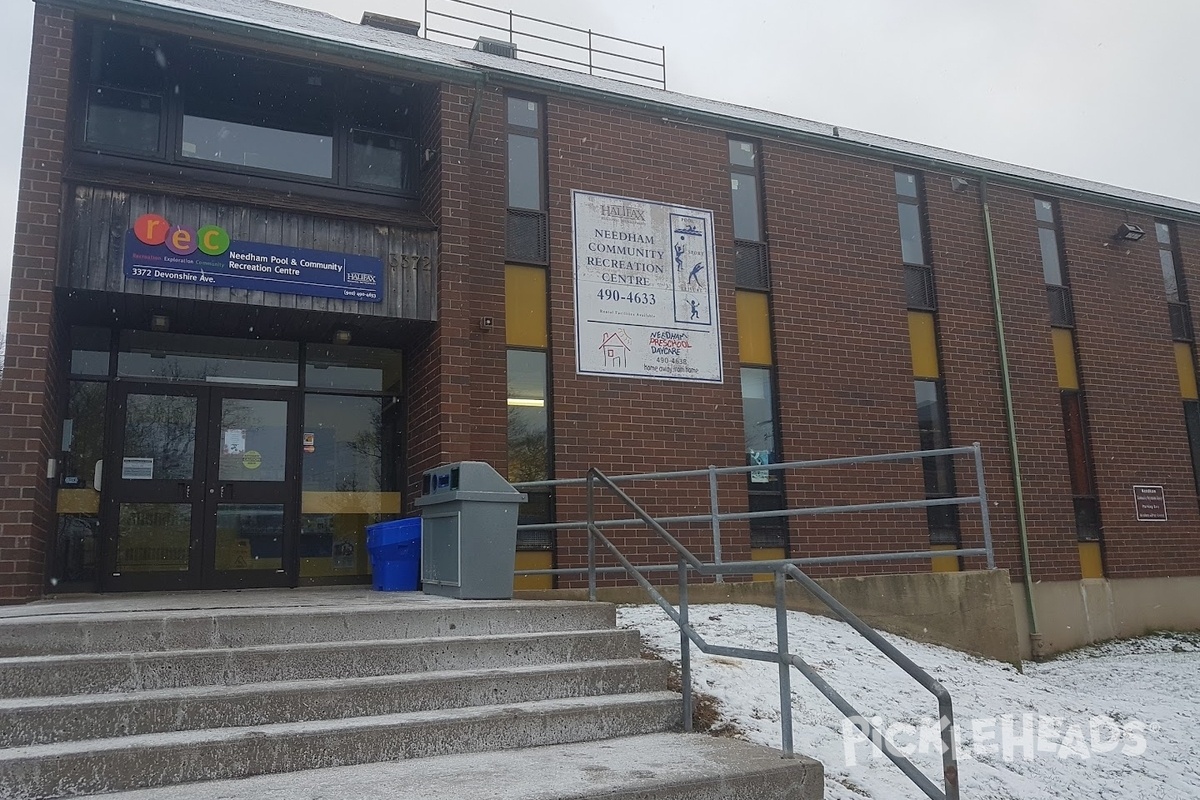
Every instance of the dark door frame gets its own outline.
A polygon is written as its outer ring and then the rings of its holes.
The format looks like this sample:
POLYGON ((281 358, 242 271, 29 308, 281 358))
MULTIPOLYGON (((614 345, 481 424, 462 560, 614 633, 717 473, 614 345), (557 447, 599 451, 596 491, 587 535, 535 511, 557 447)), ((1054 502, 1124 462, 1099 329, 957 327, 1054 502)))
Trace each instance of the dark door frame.
POLYGON ((297 586, 299 567, 298 537, 300 522, 300 453, 301 395, 297 387, 271 387, 150 383, 137 381, 115 381, 102 480, 100 591, 167 591, 178 590, 297 586), (132 394, 196 398, 196 421, 192 476, 190 480, 129 480, 121 478, 128 398, 132 394), (219 481, 221 422, 219 411, 223 398, 261 399, 286 402, 285 469, 283 481, 219 481), (191 506, 187 569, 174 571, 121 573, 115 568, 121 503, 187 504, 191 506), (283 505, 282 566, 279 570, 217 570, 216 565, 216 529, 217 507, 222 501, 283 505))

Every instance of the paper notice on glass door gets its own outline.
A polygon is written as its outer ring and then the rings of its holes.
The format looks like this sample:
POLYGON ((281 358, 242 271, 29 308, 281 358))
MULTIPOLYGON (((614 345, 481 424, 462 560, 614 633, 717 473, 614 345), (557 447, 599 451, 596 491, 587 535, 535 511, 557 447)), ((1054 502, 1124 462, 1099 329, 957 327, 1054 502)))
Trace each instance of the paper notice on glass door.
POLYGON ((246 431, 243 429, 225 429, 223 435, 223 448, 225 454, 234 455, 240 455, 246 450, 246 431))
POLYGON ((124 458, 122 462, 122 479, 129 480, 152 480, 154 476, 154 458, 124 458))

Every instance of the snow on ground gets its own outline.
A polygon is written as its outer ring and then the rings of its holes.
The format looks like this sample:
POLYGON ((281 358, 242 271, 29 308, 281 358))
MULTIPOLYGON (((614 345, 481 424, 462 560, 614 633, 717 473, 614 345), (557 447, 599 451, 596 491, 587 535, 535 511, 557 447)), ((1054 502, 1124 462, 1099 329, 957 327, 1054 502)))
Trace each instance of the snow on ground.
MULTIPOLYGON (((1043 664, 1026 664, 1022 673, 1008 665, 885 634, 888 639, 945 686, 952 695, 958 735, 961 797, 966 800, 1193 800, 1200 796, 1200 635, 1168 634, 1095 646, 1043 664)), ((839 621, 789 612, 791 652, 804 658, 866 717, 882 727, 899 747, 913 751, 912 760, 941 787, 940 751, 936 747, 937 701, 852 629, 839 621)), ((794 669, 791 680, 795 752, 818 759, 826 766, 826 800, 910 800, 924 795, 856 730, 845 736, 843 716, 794 669)), ((780 747, 778 671, 777 665, 702 654, 692 647, 693 686, 719 700, 723 721, 731 723, 751 742, 780 747)), ((691 606, 690 618, 697 632, 712 644, 772 650, 776 644, 773 608, 724 604, 691 606)), ((619 625, 641 629, 646 646, 678 663, 679 631, 660 608, 650 605, 619 608, 619 625)))

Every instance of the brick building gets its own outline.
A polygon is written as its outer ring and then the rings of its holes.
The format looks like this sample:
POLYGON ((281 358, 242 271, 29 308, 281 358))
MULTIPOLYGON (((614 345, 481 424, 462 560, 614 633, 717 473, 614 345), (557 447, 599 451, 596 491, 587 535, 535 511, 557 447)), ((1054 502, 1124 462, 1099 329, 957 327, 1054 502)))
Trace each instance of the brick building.
MULTIPOLYGON (((541 65, 495 45, 475 50, 418 38, 417 25, 369 14, 361 25, 261 0, 57 0, 37 3, 0 420, 0 602, 22 602, 50 592, 297 585, 367 581, 363 526, 411 509, 423 470, 452 460, 487 460, 515 481, 578 477, 593 465, 612 475, 780 462, 982 444, 998 566, 1010 572, 1026 632, 1036 613, 1059 646, 1148 628, 1200 626, 1200 412, 1188 287, 1200 266, 1200 206, 541 65)), ((732 523, 721 529, 726 560, 978 548, 981 522, 970 508, 947 505, 859 515, 732 523)), ((974 464, 958 456, 796 473, 754 472, 720 481, 720 506, 749 511, 973 494, 974 464)), ((524 568, 578 567, 586 547, 577 530, 522 536, 524 568)), ((707 482, 680 483, 642 498, 660 514, 702 513, 710 507, 707 482)), ((980 569, 978 556, 824 568, 827 573, 980 569)), ((525 520, 579 520, 582 494, 533 492, 525 520)), ((704 557, 713 556, 710 530, 684 526, 680 535, 704 557)), ((630 534, 629 550, 653 559, 656 550, 630 534)))

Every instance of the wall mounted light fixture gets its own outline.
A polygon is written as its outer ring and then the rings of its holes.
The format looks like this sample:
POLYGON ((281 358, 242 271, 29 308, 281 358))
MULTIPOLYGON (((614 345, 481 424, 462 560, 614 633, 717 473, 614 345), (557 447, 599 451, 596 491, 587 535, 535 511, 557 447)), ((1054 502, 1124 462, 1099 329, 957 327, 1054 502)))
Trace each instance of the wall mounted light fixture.
POLYGON ((152 316, 150 322, 150 327, 152 331, 161 333, 169 331, 170 325, 170 319, 167 315, 157 314, 152 316))
POLYGON ((338 345, 347 345, 350 343, 352 336, 350 331, 345 329, 339 329, 334 331, 333 338, 333 342, 338 345))
POLYGON ((1133 242, 1141 240, 1145 235, 1145 231, 1139 226, 1128 223, 1122 223, 1117 229, 1113 237, 1116 241, 1133 242))

